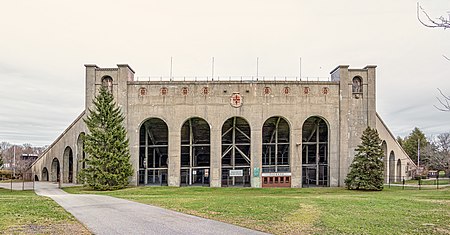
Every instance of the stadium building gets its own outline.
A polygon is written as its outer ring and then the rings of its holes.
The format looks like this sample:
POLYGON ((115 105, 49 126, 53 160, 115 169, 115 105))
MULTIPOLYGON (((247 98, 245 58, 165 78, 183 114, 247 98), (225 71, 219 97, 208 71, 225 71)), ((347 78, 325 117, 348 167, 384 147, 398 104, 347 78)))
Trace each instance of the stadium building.
POLYGON ((383 142, 385 170, 385 182, 391 182, 410 177, 416 166, 402 149, 376 111, 376 65, 352 70, 346 65, 341 65, 332 70, 328 79, 314 81, 297 78, 270 78, 264 77, 242 78, 220 77, 208 78, 148 79, 144 81, 135 79, 134 72, 127 64, 120 64, 115 68, 100 68, 95 65, 85 65, 86 75, 85 110, 75 120, 32 165, 32 171, 36 180, 47 181, 77 182, 77 173, 86 166, 79 161, 87 157, 83 150, 82 136, 88 131, 83 119, 93 105, 92 101, 101 86, 108 87, 126 118, 124 124, 128 132, 132 166, 135 172, 130 179, 130 185, 149 185, 231 187, 235 186, 262 187, 285 187, 342 186, 363 131, 368 126, 376 128, 383 142))

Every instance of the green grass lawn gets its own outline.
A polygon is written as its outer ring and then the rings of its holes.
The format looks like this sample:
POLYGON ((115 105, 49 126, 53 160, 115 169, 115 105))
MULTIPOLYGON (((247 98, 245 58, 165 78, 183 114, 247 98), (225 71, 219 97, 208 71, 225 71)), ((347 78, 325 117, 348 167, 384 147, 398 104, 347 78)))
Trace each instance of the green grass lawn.
POLYGON ((71 215, 49 198, 37 196, 33 191, 12 191, 0 188, 0 234, 86 234, 90 233, 71 215))
POLYGON ((69 193, 89 193, 104 194, 162 207, 186 213, 222 221, 262 231, 278 234, 450 234, 450 189, 432 190, 402 190, 398 188, 392 188, 377 192, 351 191, 341 188, 274 189, 246 188, 166 187, 141 187, 105 192, 95 192, 79 187, 65 188, 69 193))

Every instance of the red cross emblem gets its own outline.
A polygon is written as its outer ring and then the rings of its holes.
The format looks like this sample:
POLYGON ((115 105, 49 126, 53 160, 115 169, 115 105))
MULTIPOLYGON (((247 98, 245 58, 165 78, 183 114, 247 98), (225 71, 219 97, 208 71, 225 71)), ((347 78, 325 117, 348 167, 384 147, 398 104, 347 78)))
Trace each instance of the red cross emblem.
POLYGON ((238 93, 233 93, 233 94, 230 99, 230 102, 233 107, 237 107, 236 108, 241 106, 242 104, 242 98, 240 94, 238 93))

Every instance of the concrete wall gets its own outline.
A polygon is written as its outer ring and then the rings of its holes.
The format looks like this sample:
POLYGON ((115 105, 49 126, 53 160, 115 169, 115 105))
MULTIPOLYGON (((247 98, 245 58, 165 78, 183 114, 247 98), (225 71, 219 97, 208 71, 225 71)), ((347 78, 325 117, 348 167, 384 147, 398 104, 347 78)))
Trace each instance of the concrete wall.
MULTIPOLYGON (((165 121, 168 126, 169 132, 169 185, 180 185, 180 133, 183 122, 192 117, 199 117, 204 119, 209 123, 211 130, 211 186, 220 187, 221 171, 221 136, 222 126, 227 119, 236 116, 241 117, 248 121, 251 129, 251 149, 252 169, 256 167, 261 168, 262 142, 261 131, 264 123, 269 117, 280 116, 286 119, 290 125, 290 157, 293 187, 301 187, 301 144, 302 127, 303 123, 308 117, 319 116, 325 119, 329 126, 330 142, 330 161, 336 164, 339 143, 338 139, 339 87, 337 82, 249 82, 245 83, 233 82, 130 82, 128 89, 129 99, 128 114, 128 130, 133 165, 137 170, 139 162, 139 130, 142 123, 149 118, 159 118, 165 121), (233 93, 239 93, 243 100, 243 105, 238 108, 231 106, 230 98, 233 93), (273 92, 268 95, 264 95, 264 87, 270 87, 273 92), (209 91, 208 95, 201 94, 202 87, 208 87, 209 91), (147 95, 141 96, 139 91, 142 87, 147 89, 147 95), (182 87, 188 87, 189 95, 182 95, 182 87), (167 95, 161 95, 160 89, 164 87, 168 89, 167 95), (290 87, 290 93, 286 95, 282 92, 285 87, 290 87), (324 86, 330 89, 326 95, 321 92, 324 86), (309 87, 309 94, 304 94, 304 87, 309 87)), ((338 173, 332 169, 331 173, 333 185, 337 185, 338 173)), ((252 178, 252 186, 257 187, 261 186, 260 177, 252 178)), ((135 175, 133 182, 137 181, 135 175)))
MULTIPOLYGON (((401 155, 401 150, 395 147, 395 139, 391 140, 386 126, 382 125, 375 109, 375 85, 376 81, 375 66, 370 66, 360 69, 351 69, 345 65, 339 66, 331 72, 331 81, 318 82, 304 81, 160 81, 133 81, 134 71, 127 65, 119 65, 115 68, 100 68, 95 65, 86 65, 86 107, 92 108, 92 101, 102 84, 102 78, 109 76, 113 81, 112 91, 116 102, 126 116, 124 123, 127 129, 130 142, 131 161, 135 172, 130 183, 134 185, 138 184, 137 173, 139 166, 139 131, 142 123, 151 118, 161 118, 168 126, 169 149, 168 184, 174 186, 180 186, 181 136, 181 127, 186 120, 193 117, 198 117, 207 121, 210 127, 211 152, 210 165, 210 186, 221 187, 221 134, 223 122, 232 117, 242 117, 249 123, 251 130, 251 187, 261 187, 261 177, 253 177, 253 168, 262 168, 262 128, 265 121, 271 117, 280 116, 288 121, 290 128, 290 165, 292 177, 291 182, 292 187, 302 187, 302 125, 308 117, 317 116, 323 118, 328 126, 329 186, 342 186, 354 155, 354 150, 359 143, 362 132, 368 126, 376 127, 386 141, 388 148, 401 155), (357 93, 352 91, 353 77, 361 78, 362 91, 357 93), (231 103, 232 94, 239 94, 242 98, 242 106, 234 107, 231 103), (270 93, 265 93, 266 88, 270 88, 270 93), (187 94, 182 93, 187 88, 187 94), (204 89, 208 90, 206 95, 204 89)), ((83 112, 74 122, 49 148, 33 165, 33 172, 41 178, 42 170, 45 166, 52 176, 51 162, 55 158, 59 160, 64 182, 68 180, 68 161, 63 157, 66 147, 72 148, 74 159, 74 179, 80 167, 81 149, 79 139, 80 133, 86 133, 86 128, 81 118, 88 114, 83 112)), ((398 155, 400 159, 404 159, 406 167, 407 156, 398 155)))
POLYGON ((379 115, 376 115, 376 127, 380 137, 384 142, 386 146, 385 155, 383 159, 385 166, 384 179, 385 177, 385 183, 401 181, 404 177, 406 179, 410 179, 417 166, 406 153, 397 141, 393 134, 389 130, 387 126, 383 121, 379 115), (393 156, 393 161, 389 161, 391 156, 393 156), (400 167, 398 167, 399 159, 401 163, 400 167))
POLYGON ((69 182, 69 161, 67 153, 68 148, 72 149, 73 159, 73 182, 77 182, 77 175, 80 168, 79 160, 81 159, 82 154, 77 144, 79 135, 86 132, 86 128, 82 119, 85 117, 85 112, 82 112, 66 130, 46 149, 32 165, 31 167, 33 174, 33 178, 36 174, 39 180, 43 180, 42 174, 44 167, 48 170, 48 181, 56 181, 57 175, 56 168, 52 164, 55 158, 59 163, 60 171, 63 182, 69 182))

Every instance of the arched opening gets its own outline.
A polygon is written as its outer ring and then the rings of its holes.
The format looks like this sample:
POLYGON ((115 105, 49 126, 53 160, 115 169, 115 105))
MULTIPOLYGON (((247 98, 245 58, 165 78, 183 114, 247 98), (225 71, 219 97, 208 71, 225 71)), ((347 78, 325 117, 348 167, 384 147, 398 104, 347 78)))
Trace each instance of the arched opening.
POLYGON ((102 87, 106 88, 111 94, 113 90, 112 91, 113 83, 113 79, 109 76, 106 76, 102 77, 101 81, 102 87))
POLYGON ((42 175, 41 177, 42 181, 49 181, 49 176, 48 171, 46 167, 44 167, 42 171, 42 175))
POLYGON ((51 181, 55 182, 59 182, 60 178, 60 164, 58 159, 56 158, 55 157, 52 161, 51 170, 51 181))
POLYGON ((64 177, 63 182, 73 183, 73 168, 74 170, 73 163, 73 153, 72 149, 68 146, 67 146, 64 151, 63 158, 63 162, 64 166, 63 170, 65 171, 63 173, 64 177))
POLYGON ((162 120, 158 118, 150 118, 141 125, 139 141, 139 184, 144 185, 167 185, 168 179, 168 128, 167 124, 162 120))
POLYGON ((210 180, 210 125, 203 119, 195 117, 185 121, 181 129, 181 185, 209 185, 210 180))
POLYGON ((302 126, 302 183, 304 187, 315 186, 329 186, 329 173, 328 144, 329 140, 328 133, 328 125, 323 118, 315 116, 307 119, 302 126))
POLYGON ((389 182, 395 182, 395 155, 393 151, 391 151, 389 157, 389 182))
POLYGON ((403 173, 402 175, 401 165, 401 161, 399 158, 397 161, 397 174, 396 181, 401 181, 402 179, 403 173))
POLYGON ((381 146, 383 153, 383 157, 382 159, 384 167, 384 179, 385 183, 388 183, 388 157, 387 155, 388 153, 386 141, 383 141, 381 145, 381 146))
POLYGON ((39 178, 36 174, 34 177, 34 181, 39 181, 39 178))
POLYGON ((357 76, 352 79, 352 93, 361 93, 363 92, 362 88, 363 88, 362 84, 362 80, 361 77, 357 76))
POLYGON ((277 117, 272 117, 266 120, 263 126, 262 135, 262 187, 290 187, 291 176, 290 169, 290 158, 289 154, 290 148, 290 128, 288 122, 283 117, 275 116, 277 117))
POLYGON ((245 119, 238 117, 232 117, 225 122, 222 127, 222 183, 221 182, 222 187, 227 186, 250 186, 250 166, 251 162, 250 149, 250 126, 245 119))

